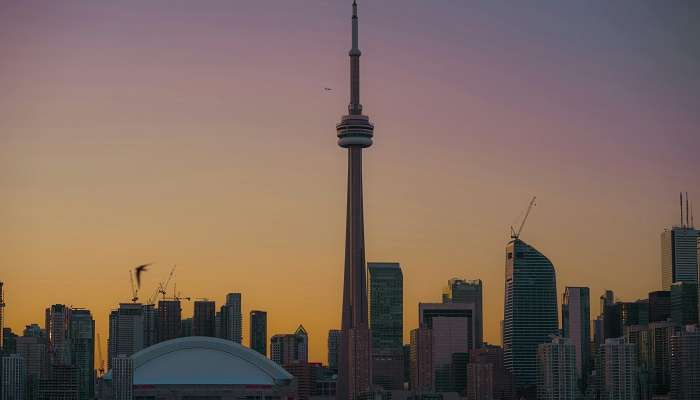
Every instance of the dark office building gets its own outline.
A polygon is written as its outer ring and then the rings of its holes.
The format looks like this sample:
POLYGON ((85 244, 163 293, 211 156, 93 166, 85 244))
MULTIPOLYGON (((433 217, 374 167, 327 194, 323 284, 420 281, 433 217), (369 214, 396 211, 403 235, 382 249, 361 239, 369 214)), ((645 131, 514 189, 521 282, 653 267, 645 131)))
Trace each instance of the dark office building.
POLYGON ((159 342, 177 338, 182 335, 181 304, 179 300, 160 300, 158 303, 158 334, 159 342))
POLYGON ((254 310, 250 312, 250 331, 249 342, 250 348, 267 357, 267 315, 266 311, 254 310))
POLYGON ((72 363, 78 370, 79 400, 85 400, 92 399, 94 395, 95 349, 95 323, 89 310, 81 309, 73 309, 71 315, 69 332, 70 340, 70 347, 72 363))
POLYGON ((671 314, 671 291, 656 291, 649 293, 649 322, 663 322, 670 318, 671 314))
POLYGON ((216 309, 214 301, 204 300, 199 300, 194 302, 194 310, 192 331, 194 336, 201 336, 216 337, 216 309))
POLYGON ((674 324, 681 326, 690 325, 698 323, 698 284, 687 282, 676 282, 671 287, 671 318, 674 324))
POLYGON ((386 390, 401 390, 403 386, 403 278, 399 263, 368 263, 369 278, 370 324, 370 329, 372 341, 372 378, 373 384, 386 390))

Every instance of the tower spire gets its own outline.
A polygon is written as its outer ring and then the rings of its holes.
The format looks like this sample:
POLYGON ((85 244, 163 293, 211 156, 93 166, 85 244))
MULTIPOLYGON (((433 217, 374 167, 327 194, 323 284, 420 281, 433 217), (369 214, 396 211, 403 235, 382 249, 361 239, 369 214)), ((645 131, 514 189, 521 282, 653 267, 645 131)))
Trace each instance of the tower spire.
POLYGON ((352 28, 352 47, 349 53, 350 59, 350 78, 351 88, 350 103, 348 107, 349 113, 351 115, 362 115, 362 106, 360 103, 360 64, 359 59, 361 55, 358 42, 358 26, 357 5, 356 1, 353 1, 352 28))

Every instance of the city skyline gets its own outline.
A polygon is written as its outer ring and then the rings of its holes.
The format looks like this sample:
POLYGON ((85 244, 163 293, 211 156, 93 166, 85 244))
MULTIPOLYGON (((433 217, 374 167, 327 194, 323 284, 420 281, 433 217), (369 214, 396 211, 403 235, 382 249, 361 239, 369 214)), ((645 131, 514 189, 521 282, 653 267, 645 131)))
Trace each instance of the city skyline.
MULTIPOLYGON (((244 317, 254 308, 269 311, 269 336, 304 325, 310 331, 310 359, 324 361, 327 330, 340 328, 338 284, 342 279, 345 168, 331 128, 346 99, 346 42, 347 4, 317 4, 325 18, 307 30, 284 25, 285 40, 260 33, 269 44, 253 50, 234 37, 235 29, 216 25, 168 48, 164 60, 177 62, 179 50, 188 56, 169 73, 147 51, 165 39, 161 35, 134 47, 135 67, 123 65, 97 49, 98 44, 112 43, 116 55, 129 55, 124 47, 137 33, 119 33, 116 26, 69 26, 72 16, 53 8, 30 14, 31 5, 10 5, 1 25, 15 36, 27 32, 27 47, 0 41, 0 49, 15 55, 0 80, 18 94, 0 101, 12 114, 0 134, 0 157, 3 161, 0 219, 7 228, 0 235, 10 251, 0 256, 6 303, 4 324, 19 333, 26 324, 42 322, 43 309, 56 302, 90 309, 104 342, 109 311, 131 298, 126 271, 147 260, 157 262, 143 278, 148 293, 178 264, 176 283, 185 296, 213 298, 221 306, 225 293, 242 292, 244 317), (265 66, 255 74, 247 61, 194 51, 204 41, 215 49, 234 49, 265 66), (277 76, 281 60, 304 73, 286 80, 277 76), (295 38, 294 50, 310 57, 291 61, 287 50, 274 53, 295 38), (328 38, 307 37, 314 30, 333 26, 328 38), (146 85, 149 79, 162 73, 157 86, 175 83, 169 90, 146 85), (37 60, 58 64, 51 70, 38 68, 37 60), (66 24, 40 25, 49 15, 66 24), (191 88, 193 99, 171 100, 191 88), (80 39, 81 28, 97 34, 90 39, 80 39), (259 106, 284 124, 267 121, 259 106), (276 148, 292 148, 293 158, 276 148), (59 36, 40 40, 41 32, 59 36), (146 100, 131 104, 140 93, 146 100), (289 102, 297 94, 303 101, 289 102)), ((363 99, 378 122, 383 138, 366 161, 367 260, 400 262, 405 275, 404 342, 418 321, 418 302, 439 302, 443 282, 454 277, 484 280, 484 330, 486 342, 499 343, 498 325, 503 313, 503 247, 530 194, 540 198, 522 237, 547 255, 557 268, 557 299, 565 286, 589 286, 594 297, 608 288, 627 301, 660 289, 659 233, 677 222, 677 191, 700 194, 697 177, 697 98, 690 68, 698 59, 685 60, 681 55, 696 48, 678 39, 676 53, 660 50, 653 39, 641 51, 667 55, 657 76, 644 61, 634 68, 618 59, 577 64, 550 38, 540 36, 532 55, 522 56, 515 31, 542 17, 521 8, 526 20, 518 25, 498 6, 481 6, 476 15, 489 16, 498 11, 513 25, 480 52, 462 50, 479 42, 456 43, 427 25, 415 24, 403 38, 379 26, 394 12, 431 21, 444 18, 446 29, 483 37, 491 31, 482 24, 457 24, 457 17, 469 18, 465 8, 433 7, 407 2, 398 10, 390 5, 363 4, 365 48, 363 99), (507 61, 506 53, 518 57, 533 82, 501 78, 507 67, 488 72, 489 59, 507 61), (581 73, 573 73, 536 60, 539 51, 581 73), (677 80, 658 87, 642 80, 675 72, 677 80), (572 84, 568 88, 549 83, 537 66, 572 84), (547 92, 527 105, 528 92, 541 83, 547 92), (405 65, 423 54, 434 61, 405 65), (562 99, 571 99, 570 108, 555 104, 562 99), (579 100, 589 107, 575 113, 579 100), (640 278, 631 284, 622 275, 640 278), (494 122, 509 119, 519 124, 494 122)), ((198 27, 215 19, 215 7, 186 16, 189 5, 158 16, 154 6, 132 5, 144 13, 128 10, 119 20, 148 33, 167 32, 170 38, 183 39, 173 21, 184 21, 198 27)), ((660 40, 668 34, 666 25, 642 28, 643 7, 628 16, 626 28, 598 19, 604 34, 618 29, 660 40)), ((274 18, 304 17, 287 4, 272 10, 250 3, 250 18, 270 30, 274 18)), ((623 34, 604 46, 582 41, 571 44, 601 57, 631 40, 623 34)), ((77 4, 71 11, 98 20, 116 6, 77 4)), ((574 37, 576 27, 553 26, 557 33, 574 37)), ((572 17, 572 8, 560 7, 549 12, 572 17)), ((671 31, 688 34, 694 29, 680 24, 671 31)), ((218 5, 226 17, 237 18, 229 7, 218 5)), ((184 304, 183 318, 192 316, 192 304, 184 304)), ((593 17, 585 12, 575 21, 590 22, 593 17)), ((248 319, 241 328, 247 344, 248 319)), ((672 8, 666 15, 670 21, 677 17, 672 8)))

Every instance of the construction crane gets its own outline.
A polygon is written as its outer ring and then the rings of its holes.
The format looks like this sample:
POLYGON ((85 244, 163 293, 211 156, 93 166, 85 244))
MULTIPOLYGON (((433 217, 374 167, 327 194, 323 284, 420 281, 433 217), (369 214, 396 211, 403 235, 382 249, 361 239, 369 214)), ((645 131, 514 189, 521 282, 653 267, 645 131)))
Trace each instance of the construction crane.
POLYGON ((97 333, 97 337, 98 357, 99 366, 98 373, 99 371, 99 376, 103 376, 105 371, 104 365, 104 361, 102 353, 102 349, 101 344, 102 344, 101 337, 99 333, 97 333))
POLYGON ((530 202, 523 219, 517 231, 511 225, 511 238, 514 239, 519 239, 520 235, 529 215, 532 209, 535 205, 536 196, 533 196, 533 197, 530 202))
POLYGON ((136 302, 138 301, 138 288, 134 287, 133 274, 131 270, 129 270, 131 287, 132 294, 132 298, 131 301, 135 303, 136 302))
POLYGON ((154 304, 158 297, 158 295, 162 295, 162 298, 165 299, 167 288, 174 274, 176 268, 176 264, 171 270, 165 282, 166 283, 160 282, 152 296, 148 300, 148 304, 154 304))

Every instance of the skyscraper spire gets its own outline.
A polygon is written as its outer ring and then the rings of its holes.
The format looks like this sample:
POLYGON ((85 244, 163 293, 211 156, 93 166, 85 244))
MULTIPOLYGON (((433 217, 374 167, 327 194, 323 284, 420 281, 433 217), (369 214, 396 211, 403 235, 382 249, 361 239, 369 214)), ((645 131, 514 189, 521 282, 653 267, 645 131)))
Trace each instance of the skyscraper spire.
POLYGON ((359 59, 361 55, 361 51, 359 50, 357 4, 355 0, 353 3, 352 28, 352 47, 349 53, 350 59, 350 94, 350 103, 348 109, 350 115, 362 115, 362 106, 360 103, 360 66, 359 59))

